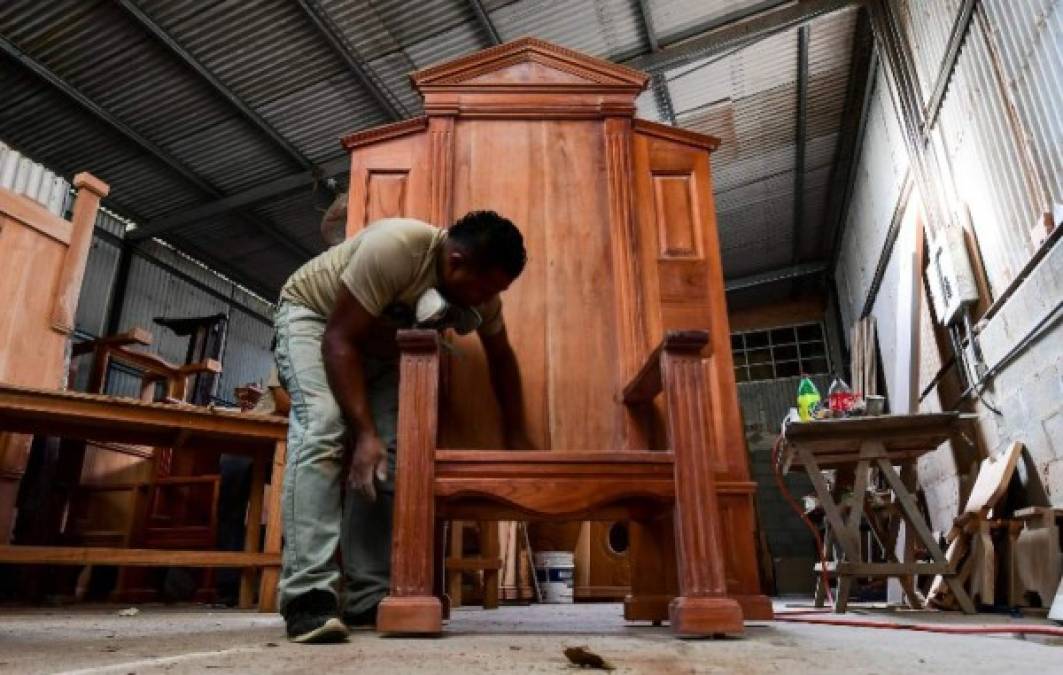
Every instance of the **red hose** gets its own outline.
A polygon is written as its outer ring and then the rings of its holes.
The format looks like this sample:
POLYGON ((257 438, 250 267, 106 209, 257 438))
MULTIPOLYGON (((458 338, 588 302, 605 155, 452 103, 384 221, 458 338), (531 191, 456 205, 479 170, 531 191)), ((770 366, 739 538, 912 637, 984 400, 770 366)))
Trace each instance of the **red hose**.
POLYGON ((802 614, 806 612, 795 612, 791 613, 775 613, 775 621, 880 629, 907 630, 911 631, 950 634, 1027 634, 1063 637, 1063 627, 1027 624, 998 624, 969 626, 957 625, 915 624, 834 618, 806 617, 791 616, 795 614, 802 614))
POLYGON ((818 529, 807 516, 804 511, 796 501, 785 484, 779 464, 779 455, 783 438, 780 434, 773 445, 771 459, 772 466, 778 488, 791 507, 809 529, 815 541, 821 564, 821 577, 829 604, 835 604, 829 581, 825 546, 818 529))

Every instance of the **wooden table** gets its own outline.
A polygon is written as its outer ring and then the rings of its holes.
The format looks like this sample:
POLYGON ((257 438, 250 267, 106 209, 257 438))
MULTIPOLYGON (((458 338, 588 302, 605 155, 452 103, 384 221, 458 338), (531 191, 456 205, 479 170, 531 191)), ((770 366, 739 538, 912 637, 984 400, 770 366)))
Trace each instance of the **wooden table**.
POLYGON ((245 609, 253 605, 254 569, 262 568, 259 595, 259 611, 276 612, 276 589, 279 573, 282 530, 280 500, 286 451, 287 419, 274 416, 216 410, 184 404, 162 404, 100 395, 35 389, 0 384, 0 431, 47 435, 74 439, 128 443, 172 448, 179 453, 185 448, 201 451, 247 455, 253 458, 252 482, 244 552, 0 545, 0 562, 23 564, 101 564, 131 566, 244 567, 238 606, 245 609), (264 546, 259 545, 259 531, 263 510, 266 469, 272 463, 270 505, 264 546))
POLYGON ((783 429, 784 444, 780 459, 784 473, 793 467, 803 467, 811 480, 834 536, 842 551, 842 559, 831 566, 839 580, 835 608, 836 612, 845 612, 853 577, 898 577, 911 603, 914 598, 914 574, 942 575, 965 613, 974 613, 974 607, 921 514, 913 494, 915 485, 906 485, 893 465, 911 465, 919 457, 935 449, 957 431, 962 418, 957 412, 932 414, 896 415, 791 423, 783 429), (888 562, 865 562, 860 542, 860 523, 866 516, 873 530, 877 527, 865 496, 873 466, 879 470, 894 493, 901 518, 930 554, 931 562, 901 561, 896 558, 891 541, 883 542, 888 562), (848 499, 836 501, 820 472, 826 468, 840 469, 855 468, 853 487, 848 499))

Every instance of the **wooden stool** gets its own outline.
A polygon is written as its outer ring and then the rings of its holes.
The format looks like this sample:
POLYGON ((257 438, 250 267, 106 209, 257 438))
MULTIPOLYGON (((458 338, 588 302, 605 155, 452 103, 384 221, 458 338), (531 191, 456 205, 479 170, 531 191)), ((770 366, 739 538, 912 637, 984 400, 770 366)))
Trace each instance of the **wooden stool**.
POLYGON ((449 532, 449 555, 445 561, 447 582, 446 586, 451 608, 463 605, 463 592, 462 585, 464 572, 482 572, 482 588, 481 601, 484 609, 496 609, 499 605, 499 572, 502 566, 497 521, 482 521, 475 523, 464 521, 451 521, 449 532), (478 541, 479 557, 464 558, 464 532, 467 526, 476 525, 478 529, 478 541))

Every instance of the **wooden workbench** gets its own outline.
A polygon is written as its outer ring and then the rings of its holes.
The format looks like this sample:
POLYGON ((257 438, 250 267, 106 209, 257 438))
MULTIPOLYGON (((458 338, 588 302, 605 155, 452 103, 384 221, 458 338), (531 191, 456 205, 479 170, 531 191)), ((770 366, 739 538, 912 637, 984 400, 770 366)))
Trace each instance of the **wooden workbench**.
POLYGON ((935 449, 957 432, 963 416, 956 412, 946 413, 882 416, 789 423, 783 430, 784 446, 779 458, 784 473, 793 467, 803 467, 813 484, 830 528, 842 551, 843 559, 830 566, 839 579, 835 608, 840 613, 845 611, 852 580, 857 577, 899 577, 910 602, 914 602, 914 574, 941 575, 955 595, 963 612, 974 613, 974 607, 919 510, 914 494, 914 485, 905 483, 893 465, 911 465, 919 457, 935 449), (860 542, 860 524, 865 515, 874 530, 876 526, 865 496, 873 467, 879 470, 894 493, 901 517, 930 554, 931 562, 899 561, 894 553, 891 542, 884 542, 887 562, 865 562, 860 542), (821 473, 824 468, 855 469, 852 491, 848 499, 836 501, 821 473))
POLYGON ((94 441, 128 443, 173 448, 175 453, 187 450, 248 455, 254 459, 244 552, 0 545, 0 562, 23 564, 97 564, 137 566, 244 567, 239 603, 245 609, 253 604, 254 569, 263 568, 259 593, 260 611, 276 611, 276 588, 279 572, 281 544, 281 518, 280 499, 286 450, 287 419, 274 416, 214 410, 190 405, 150 403, 132 399, 80 393, 35 389, 0 384, 0 430, 94 441), (266 468, 272 465, 269 513, 264 546, 259 545, 259 529, 263 511, 266 468))

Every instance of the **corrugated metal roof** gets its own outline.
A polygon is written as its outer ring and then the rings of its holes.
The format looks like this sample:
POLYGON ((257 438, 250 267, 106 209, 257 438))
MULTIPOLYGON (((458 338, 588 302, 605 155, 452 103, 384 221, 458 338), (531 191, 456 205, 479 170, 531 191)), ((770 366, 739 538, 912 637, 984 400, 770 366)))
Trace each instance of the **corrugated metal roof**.
POLYGON ((1058 0, 1033 0, 1019 3, 1008 0, 986 0, 983 4, 990 21, 988 26, 1001 56, 1002 67, 1015 99, 1016 110, 1033 140, 1031 147, 1040 177, 1053 201, 1063 205, 1063 109, 1057 100, 1063 89, 1063 3, 1058 0))
MULTIPOLYGON (((0 6, 0 33, 138 134, 162 148, 221 193, 230 195, 304 168, 117 3, 103 2, 13 0, 0 6)), ((308 160, 317 163, 343 156, 339 136, 386 122, 387 114, 296 2, 265 1, 203 3, 196 0, 135 0, 138 8, 308 160)), ((723 144, 713 159, 724 248, 754 255, 726 256, 728 275, 754 272, 791 258, 795 148, 797 32, 790 29, 737 51, 667 72, 667 85, 680 126, 719 136, 723 144)), ((0 81, 6 104, 0 108, 0 127, 17 148, 64 172, 91 170, 113 186, 107 203, 143 222, 212 200, 211 196, 4 55, 0 81)), ((420 113, 420 100, 409 84, 410 71, 489 46, 490 40, 467 0, 428 0, 414 4, 397 0, 314 0, 355 57, 409 115, 420 113)), ((244 217, 230 214, 211 217, 164 236, 191 253, 223 258, 234 273, 276 289, 299 261, 252 224, 257 220, 310 251, 320 250, 317 212, 309 188, 251 205, 244 217)), ((620 60, 648 52, 649 43, 636 3, 631 0, 486 0, 487 14, 503 40, 531 34, 602 58, 620 60)), ((846 91, 855 9, 819 18, 810 25, 805 227, 818 228, 826 211, 827 185, 846 91)), ((767 0, 649 0, 650 13, 660 42, 666 43, 691 30, 777 4, 767 0)), ((652 91, 638 97, 639 115, 652 120, 661 116, 652 91)))

